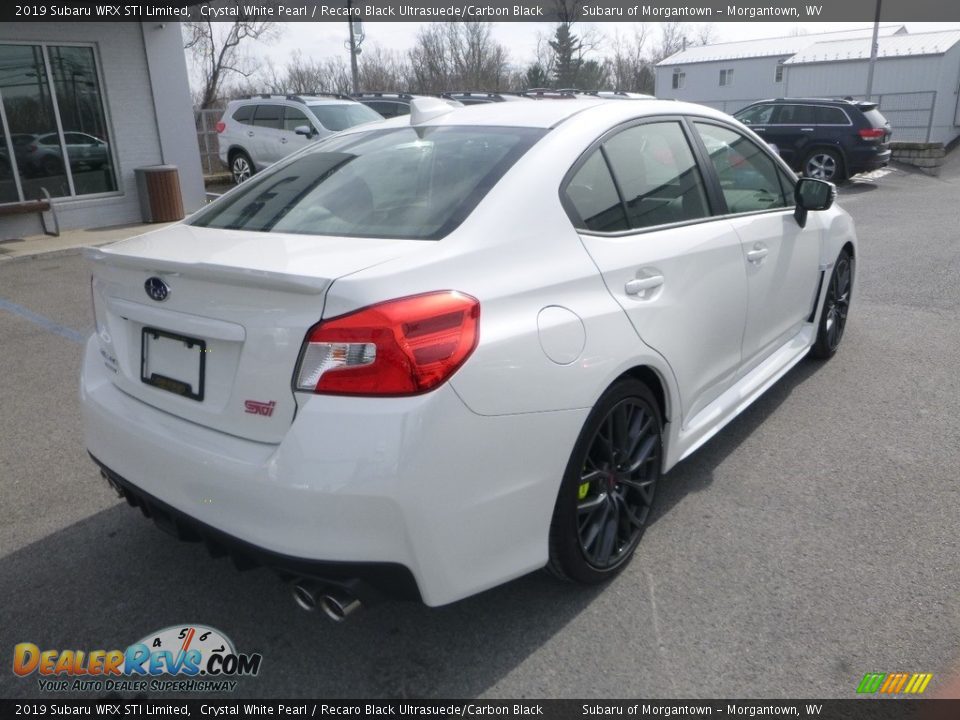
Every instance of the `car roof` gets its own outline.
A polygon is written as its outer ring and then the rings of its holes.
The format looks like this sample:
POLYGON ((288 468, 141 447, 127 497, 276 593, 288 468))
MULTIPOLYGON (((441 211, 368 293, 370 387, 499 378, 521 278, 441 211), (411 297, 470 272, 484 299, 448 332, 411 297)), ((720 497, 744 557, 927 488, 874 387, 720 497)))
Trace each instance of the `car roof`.
POLYGON ((766 104, 773 104, 777 103, 786 104, 824 104, 852 106, 856 106, 856 101, 834 98, 814 98, 806 97, 802 98, 789 97, 785 98, 774 98, 756 101, 749 105, 766 104))
MULTIPOLYGON (((611 99, 578 97, 550 102, 526 103, 497 102, 451 109, 420 124, 419 126, 484 126, 552 128, 582 113, 607 118, 614 124, 633 118, 656 115, 691 114, 730 120, 730 115, 706 106, 670 100, 659 100, 653 99, 635 103, 611 99)), ((410 115, 385 120, 377 126, 399 127, 410 125, 410 115)))

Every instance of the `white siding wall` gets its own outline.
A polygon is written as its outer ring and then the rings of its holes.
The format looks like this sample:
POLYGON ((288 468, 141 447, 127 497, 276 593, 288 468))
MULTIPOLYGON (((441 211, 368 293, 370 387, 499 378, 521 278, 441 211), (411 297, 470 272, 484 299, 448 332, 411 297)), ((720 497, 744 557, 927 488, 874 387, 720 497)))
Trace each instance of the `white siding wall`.
MULTIPOLYGON (((147 23, 155 34, 151 41, 155 48, 166 48, 161 55, 154 51, 154 63, 163 62, 162 67, 154 67, 152 84, 141 25, 136 23, 0 23, 0 42, 77 42, 93 44, 103 82, 103 92, 111 143, 115 150, 119 191, 116 196, 93 198, 67 198, 56 200, 61 229, 88 228, 141 222, 134 168, 166 162, 179 166, 186 211, 196 209, 203 201, 203 186, 182 48, 179 23, 147 23), (157 116, 158 110, 179 136, 179 150, 172 140, 165 158, 162 151, 157 116), (168 95, 155 108, 153 83, 158 83, 158 89, 168 95), (183 89, 178 93, 175 87, 182 77, 183 89)), ((4 217, 0 222, 0 237, 14 237, 42 232, 37 215, 4 217)))
POLYGON ((705 104, 732 113, 753 101, 784 96, 784 82, 776 83, 775 78, 777 62, 790 56, 730 60, 674 66, 656 67, 655 93, 658 98, 675 99, 705 104), (677 90, 672 89, 672 78, 675 67, 686 72, 685 87, 677 90), (732 85, 719 86, 720 69, 734 69, 734 81, 732 85))
MULTIPOLYGON (((958 84, 960 86, 960 44, 942 56, 917 56, 879 59, 876 66, 873 87, 873 96, 880 96, 881 107, 894 127, 894 140, 924 141, 926 137, 926 124, 932 124, 929 142, 948 142, 960 135, 960 130, 954 126, 958 84), (922 109, 931 105, 932 97, 916 93, 930 93, 937 92, 931 123, 928 111, 922 109), (898 120, 902 131, 897 131, 898 120)), ((858 60, 829 62, 788 66, 785 91, 791 96, 863 97, 866 89, 868 62, 858 60)))

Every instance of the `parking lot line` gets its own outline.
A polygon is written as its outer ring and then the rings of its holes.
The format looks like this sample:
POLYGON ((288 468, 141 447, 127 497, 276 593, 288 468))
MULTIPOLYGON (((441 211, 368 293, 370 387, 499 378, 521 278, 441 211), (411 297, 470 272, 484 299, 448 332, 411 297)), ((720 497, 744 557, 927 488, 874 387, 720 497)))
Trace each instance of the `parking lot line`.
POLYGON ((36 313, 24 307, 10 301, 0 298, 0 310, 4 310, 23 318, 43 329, 79 344, 83 342, 83 335, 79 332, 71 328, 61 325, 50 319, 36 313))

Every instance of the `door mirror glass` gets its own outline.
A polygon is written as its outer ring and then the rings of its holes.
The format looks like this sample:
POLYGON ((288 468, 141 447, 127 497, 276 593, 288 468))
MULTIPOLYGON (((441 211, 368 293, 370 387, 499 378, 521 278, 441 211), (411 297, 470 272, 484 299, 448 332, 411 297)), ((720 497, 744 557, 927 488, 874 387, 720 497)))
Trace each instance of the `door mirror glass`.
POLYGON ((313 129, 307 125, 299 125, 294 128, 294 132, 298 135, 302 135, 308 138, 312 137, 314 133, 313 129))
POLYGON ((830 209, 835 199, 837 193, 835 185, 826 181, 810 178, 800 178, 795 187, 795 210, 794 217, 800 227, 805 227, 808 211, 818 211, 830 209))
POLYGON ((809 211, 827 210, 831 207, 836 197, 836 187, 831 183, 821 180, 810 178, 804 178, 799 180, 795 188, 795 200, 797 206, 809 211))

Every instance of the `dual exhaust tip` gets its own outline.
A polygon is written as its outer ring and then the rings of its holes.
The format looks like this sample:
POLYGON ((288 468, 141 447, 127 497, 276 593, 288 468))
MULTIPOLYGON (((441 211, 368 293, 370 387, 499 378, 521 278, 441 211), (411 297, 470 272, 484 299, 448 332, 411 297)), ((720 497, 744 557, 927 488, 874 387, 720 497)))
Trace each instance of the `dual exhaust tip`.
POLYGON ((361 601, 354 596, 340 589, 336 589, 308 580, 301 580, 294 583, 292 587, 292 593, 294 600, 298 606, 305 611, 312 612, 320 608, 327 617, 336 622, 342 622, 350 615, 360 609, 362 605, 361 601))

